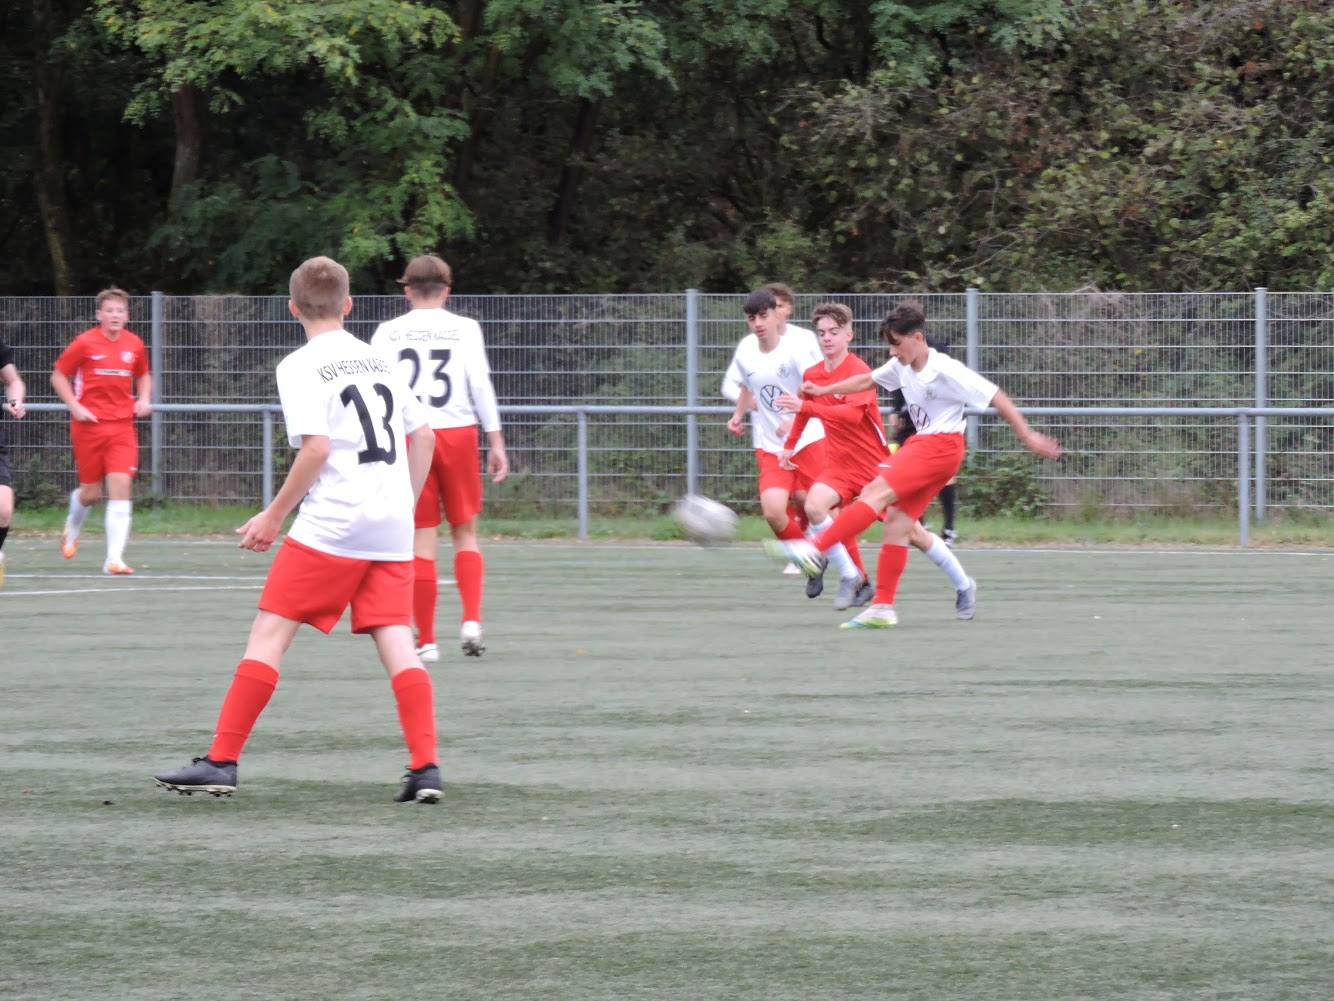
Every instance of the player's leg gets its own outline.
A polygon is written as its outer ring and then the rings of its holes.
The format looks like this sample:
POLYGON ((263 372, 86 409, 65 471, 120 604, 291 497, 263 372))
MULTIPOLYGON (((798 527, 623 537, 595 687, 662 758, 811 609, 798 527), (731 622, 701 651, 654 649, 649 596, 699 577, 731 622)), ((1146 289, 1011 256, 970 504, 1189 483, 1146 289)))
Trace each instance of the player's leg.
POLYGON ((416 651, 423 660, 433 662, 439 659, 436 631, 436 620, 438 601, 438 529, 443 519, 443 494, 448 481, 448 471, 444 449, 443 431, 437 429, 431 467, 416 506, 414 517, 414 580, 411 600, 412 618, 416 631, 416 651))
POLYGON ((132 472, 113 472, 109 470, 106 475, 107 501, 105 516, 106 540, 106 558, 103 569, 105 574, 122 575, 133 573, 132 569, 125 563, 124 552, 129 535, 132 517, 132 472))
MULTIPOLYGON (((839 543, 830 547, 827 556, 840 578, 840 591, 834 607, 838 610, 849 607, 853 595, 865 580, 863 571, 844 544, 839 543)), ((821 480, 811 485, 806 497, 806 509, 812 533, 817 534, 833 525, 834 520, 830 512, 840 504, 841 498, 839 489, 821 480)))
POLYGON ((447 473, 442 486, 442 498, 445 520, 449 523, 454 547, 453 569, 461 606, 460 645, 465 656, 480 656, 485 648, 482 624, 482 605, 485 571, 485 564, 477 539, 476 520, 482 509, 483 499, 477 426, 438 430, 437 439, 443 439, 447 473))
POLYGON ((3 548, 11 523, 15 504, 9 471, 8 450, 2 439, 0 439, 0 587, 3 587, 5 554, 3 548))
POLYGON ((955 518, 957 495, 957 476, 942 488, 938 496, 943 514, 943 523, 941 538, 946 546, 952 546, 957 539, 957 533, 955 529, 955 518))
POLYGON ((105 474, 104 456, 97 425, 74 421, 71 426, 71 442, 79 484, 69 497, 68 513, 61 535, 62 556, 69 560, 77 553, 81 530, 88 513, 101 497, 102 481, 105 474))
POLYGON ((408 601, 413 585, 413 570, 407 563, 378 562, 372 564, 351 602, 353 633, 368 633, 374 640, 380 660, 390 680, 402 731, 409 754, 409 766, 395 801, 436 802, 442 797, 442 786, 437 765, 437 735, 432 680, 417 654, 409 622, 408 601))
POLYGON ((919 521, 913 528, 910 541, 913 547, 919 550, 944 572, 957 592, 966 590, 970 585, 971 581, 957 557, 945 544, 943 540, 924 527, 919 521))
POLYGON ((481 617, 481 611, 485 571, 485 563, 477 539, 476 519, 472 518, 458 525, 450 524, 454 548, 454 572, 461 605, 460 646, 466 656, 480 656, 485 648, 481 617))

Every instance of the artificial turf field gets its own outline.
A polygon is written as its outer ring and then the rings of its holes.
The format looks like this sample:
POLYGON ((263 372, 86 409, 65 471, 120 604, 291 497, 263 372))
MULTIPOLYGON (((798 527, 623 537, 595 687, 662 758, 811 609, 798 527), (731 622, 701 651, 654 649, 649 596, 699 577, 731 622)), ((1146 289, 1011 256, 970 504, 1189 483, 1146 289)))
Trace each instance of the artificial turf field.
MULTIPOLYGON (((952 591, 932 565, 914 555, 899 603, 898 630, 840 633, 828 596, 812 602, 751 545, 705 551, 683 545, 489 544, 485 656, 464 660, 451 642, 434 669, 446 800, 436 807, 392 803, 405 759, 388 686, 367 638, 301 631, 275 696, 246 748, 235 798, 183 797, 152 786, 150 776, 205 752, 218 705, 242 649, 267 559, 223 543, 131 540, 132 579, 100 577, 101 539, 66 564, 51 539, 11 538, 0 606, 0 997, 8 999, 945 999, 1328 999, 1334 996, 1334 711, 1330 614, 1334 553, 961 550, 980 587, 978 619, 955 622, 952 591)), ((441 623, 455 623, 456 594, 441 586, 441 623)))

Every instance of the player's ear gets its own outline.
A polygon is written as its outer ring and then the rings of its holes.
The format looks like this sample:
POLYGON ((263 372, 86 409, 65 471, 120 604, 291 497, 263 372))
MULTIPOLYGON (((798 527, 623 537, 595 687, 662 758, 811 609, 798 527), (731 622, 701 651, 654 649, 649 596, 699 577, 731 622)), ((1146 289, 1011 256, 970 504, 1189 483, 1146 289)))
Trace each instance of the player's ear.
POLYGON ((347 296, 345 299, 342 310, 342 314, 344 317, 350 314, 353 308, 353 300, 351 296, 347 296))
POLYGON ((300 319, 300 313, 295 300, 289 299, 288 304, 288 308, 291 315, 295 318, 300 319))

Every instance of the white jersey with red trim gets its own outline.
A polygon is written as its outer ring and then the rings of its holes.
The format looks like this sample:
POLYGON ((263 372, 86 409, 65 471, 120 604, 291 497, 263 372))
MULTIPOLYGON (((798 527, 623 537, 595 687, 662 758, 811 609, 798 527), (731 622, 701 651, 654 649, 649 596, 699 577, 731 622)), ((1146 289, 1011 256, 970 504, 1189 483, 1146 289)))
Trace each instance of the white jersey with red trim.
MULTIPOLYGON (((727 392, 729 378, 735 370, 738 382, 750 389, 756 400, 756 409, 750 413, 755 448, 775 454, 782 452, 786 430, 794 415, 775 409, 774 400, 784 393, 799 394, 803 371, 824 358, 814 334, 808 330, 788 325, 772 351, 762 351, 756 334, 750 333, 739 342, 723 385, 723 393, 727 392)), ((823 424, 817 419, 811 419, 798 442, 796 451, 824 437, 823 424)))
POLYGON ((921 371, 915 371, 895 358, 872 371, 872 377, 877 384, 889 391, 902 390, 908 412, 919 434, 963 433, 966 427, 963 411, 965 407, 986 408, 1000 388, 959 361, 932 348, 921 371))
POLYGON ((420 401, 428 407, 432 428, 462 427, 479 424, 485 432, 500 430, 501 422, 480 326, 476 321, 441 308, 415 308, 401 316, 380 324, 371 338, 372 347, 398 369, 420 401))
POLYGON ((329 437, 332 449, 320 475, 301 503, 288 537, 319 551, 345 557, 390 562, 410 561, 413 557, 414 501, 407 458, 406 435, 428 423, 428 414, 391 365, 351 333, 341 330, 318 334, 279 363, 276 375, 289 443, 299 448, 306 434, 329 437))

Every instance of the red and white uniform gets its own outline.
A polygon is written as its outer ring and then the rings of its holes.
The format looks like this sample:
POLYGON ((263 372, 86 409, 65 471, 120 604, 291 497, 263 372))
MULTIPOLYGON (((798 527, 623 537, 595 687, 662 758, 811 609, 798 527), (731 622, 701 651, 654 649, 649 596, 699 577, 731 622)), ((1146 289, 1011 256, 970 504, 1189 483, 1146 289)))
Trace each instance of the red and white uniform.
POLYGON ((331 453, 317 480, 305 497, 287 536, 319 552, 371 561, 411 561, 413 557, 413 495, 407 459, 406 435, 429 422, 427 413, 392 367, 355 336, 342 330, 318 335, 281 361, 277 368, 277 380, 289 442, 297 448, 306 434, 329 437, 331 453))
MULTIPOLYGON (((737 359, 736 352, 724 374, 721 386, 721 395, 735 403, 739 398, 745 380, 737 359)), ((808 338, 815 342, 818 354, 818 341, 815 341, 815 334, 807 328, 787 324, 784 329, 783 338, 795 333, 804 338, 808 338)), ((751 419, 752 440, 754 449, 762 449, 762 427, 752 410, 751 419)), ((748 339, 754 339, 754 335, 750 335, 748 339)))
MULTIPOLYGON (((860 392, 804 398, 784 447, 793 448, 811 417, 818 417, 824 425, 825 465, 815 479, 837 490, 843 503, 847 503, 877 474, 879 466, 888 455, 886 436, 875 389, 860 392)), ((871 371, 868 365, 854 354, 849 354, 840 364, 830 371, 822 361, 803 372, 803 380, 826 386, 871 371)))
POLYGON ((138 379, 150 372, 146 349, 141 339, 129 330, 123 328, 115 339, 109 338, 100 326, 81 332, 65 349, 53 366, 70 380, 76 399, 97 418, 97 423, 71 420, 71 444, 80 483, 98 483, 109 473, 136 474, 139 449, 134 422, 135 388, 138 379))
POLYGON ((907 410, 917 430, 882 467, 879 475, 893 488, 897 498, 894 505, 913 518, 920 518, 935 495, 958 471, 964 456, 965 407, 985 408, 1000 388, 955 359, 930 348, 926 364, 918 372, 894 359, 871 372, 873 380, 888 391, 902 390, 907 410))
POLYGON ((451 525, 463 524, 480 513, 482 505, 481 475, 477 428, 489 433, 500 429, 501 422, 480 326, 476 321, 439 308, 416 309, 379 325, 371 339, 372 348, 399 371, 428 412, 430 425, 436 432, 436 449, 431 471, 417 508, 416 527, 435 527, 441 523, 441 509, 451 525))

